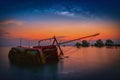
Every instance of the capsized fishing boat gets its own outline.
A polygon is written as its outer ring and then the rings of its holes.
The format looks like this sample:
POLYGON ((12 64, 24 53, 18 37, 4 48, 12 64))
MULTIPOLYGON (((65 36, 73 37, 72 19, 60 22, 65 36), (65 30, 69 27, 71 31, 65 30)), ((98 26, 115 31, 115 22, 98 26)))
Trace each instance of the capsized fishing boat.
POLYGON ((8 56, 9 56, 10 61, 20 64, 31 64, 36 65, 43 64, 51 62, 58 62, 62 55, 63 56, 64 56, 63 52, 60 46, 62 44, 68 43, 74 41, 90 37, 93 37, 99 35, 99 33, 97 34, 91 35, 83 37, 76 39, 63 42, 59 43, 56 38, 55 35, 53 38, 43 39, 38 41, 38 46, 33 46, 32 48, 26 47, 22 47, 21 45, 17 47, 12 47, 10 51, 8 56), (41 47, 40 42, 46 40, 50 40, 53 39, 53 43, 50 45, 46 46, 42 46, 41 47), (59 55, 58 53, 58 48, 60 51, 59 55))
POLYGON ((52 45, 54 46, 43 46, 31 48, 23 47, 14 47, 10 50, 9 55, 10 60, 19 64, 44 64, 51 61, 51 62, 58 61, 58 55, 56 46, 52 45))

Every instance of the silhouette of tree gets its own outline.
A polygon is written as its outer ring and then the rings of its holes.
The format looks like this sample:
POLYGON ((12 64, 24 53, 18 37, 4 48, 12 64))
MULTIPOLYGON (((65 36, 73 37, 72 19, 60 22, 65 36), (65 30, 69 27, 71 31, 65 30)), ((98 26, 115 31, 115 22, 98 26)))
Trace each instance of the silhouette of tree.
POLYGON ((108 46, 113 46, 114 44, 114 42, 112 40, 108 39, 107 41, 106 39, 105 45, 108 46))
POLYGON ((100 39, 96 41, 95 46, 100 47, 104 46, 104 44, 102 40, 100 39))
POLYGON ((81 45, 78 41, 75 45, 78 49, 81 45))
POLYGON ((82 41, 82 46, 85 47, 91 46, 90 45, 90 43, 85 40, 82 41))

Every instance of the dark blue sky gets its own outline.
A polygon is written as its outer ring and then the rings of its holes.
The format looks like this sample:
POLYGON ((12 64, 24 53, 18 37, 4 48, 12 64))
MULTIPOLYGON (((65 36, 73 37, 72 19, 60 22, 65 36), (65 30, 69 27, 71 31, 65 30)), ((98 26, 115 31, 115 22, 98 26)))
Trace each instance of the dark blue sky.
POLYGON ((116 20, 120 20, 120 1, 118 0, 0 0, 0 20, 13 19, 20 19, 25 20, 34 19, 32 20, 38 19, 49 18, 47 19, 56 18, 68 18, 69 20, 69 17, 73 19, 71 16, 75 16, 74 18, 77 19, 82 19, 84 17, 89 17, 87 18, 96 17, 105 17, 116 20), (82 17, 79 17, 80 16, 82 17))
MULTIPOLYGON (((26 26, 29 26, 30 28, 30 22, 32 25, 31 21, 32 21, 34 25, 32 26, 31 27, 35 30, 31 30, 31 32, 34 31, 36 32, 36 29, 32 27, 35 27, 36 23, 43 23, 47 24, 45 26, 51 21, 55 24, 55 21, 62 22, 58 24, 55 27, 58 27, 58 25, 63 24, 64 20, 68 20, 75 21, 74 25, 78 24, 81 21, 88 21, 86 20, 93 21, 94 23, 98 20, 105 22, 105 21, 112 24, 111 22, 113 21, 113 23, 117 21, 117 22, 119 22, 114 24, 118 26, 117 27, 113 26, 113 28, 112 32, 116 34, 112 36, 117 36, 117 40, 119 39, 118 34, 119 36, 119 28, 118 28, 120 20, 120 0, 0 0, 0 37, 2 41, 1 40, 0 45, 4 45, 4 43, 9 44, 11 44, 15 41, 17 41, 17 39, 15 39, 20 37, 20 35, 19 34, 24 34, 28 35, 26 33, 22 33, 22 31, 27 28, 29 32, 29 28, 26 26), (14 34, 18 34, 19 36, 16 37, 16 38, 13 38, 14 34), (20 30, 22 29, 23 27, 23 30, 20 30), (13 30, 13 31, 10 30, 14 29, 13 30), (109 21, 110 19, 110 23, 109 21), (21 26, 22 24, 22 28, 21 26), (13 42, 11 42, 12 40, 13 42), (35 24, 34 23, 35 21, 35 24)), ((68 27, 70 26, 74 28, 73 26, 68 24, 64 26, 68 27)), ((41 26, 43 26, 44 25, 39 25, 39 28, 41 30, 41 26)), ((106 28, 107 29, 105 30, 109 32, 109 28, 106 28)), ((44 30, 37 32, 41 35, 42 34, 38 32, 42 32, 44 30)), ((55 30, 52 30, 55 35, 56 34, 58 33, 54 33, 55 30)), ((68 28, 65 30, 69 32, 68 28)), ((89 28, 87 27, 85 30, 86 30, 89 28)), ((50 29, 48 25, 47 30, 48 28, 50 29)), ((67 21, 70 23, 72 22, 67 21)), ((93 32, 95 32, 94 29, 93 32)), ((99 32, 99 31, 100 30, 96 31, 99 32)), ((52 32, 50 31, 49 31, 50 33, 52 32)), ((111 37, 111 36, 112 35, 108 36, 111 37)), ((26 36, 25 39, 27 39, 26 36)), ((105 29, 105 28, 101 28, 104 29, 105 29)), ((77 30, 76 28, 75 31, 77 30)), ((101 32, 102 34, 102 29, 101 32)), ((97 25, 96 27, 98 27, 97 25)), ((59 28, 55 28, 57 29, 59 28)), ((38 34, 34 34, 36 35, 38 34)), ((103 31, 104 33, 104 30, 103 31)))

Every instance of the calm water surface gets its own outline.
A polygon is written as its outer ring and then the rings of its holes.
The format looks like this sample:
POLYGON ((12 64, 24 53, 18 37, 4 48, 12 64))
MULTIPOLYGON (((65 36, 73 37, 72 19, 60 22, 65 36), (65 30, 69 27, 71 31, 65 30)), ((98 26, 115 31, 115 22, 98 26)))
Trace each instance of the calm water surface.
POLYGON ((99 48, 92 47, 86 48, 78 48, 80 49, 73 47, 62 47, 63 50, 65 54, 65 56, 68 56, 68 58, 62 59, 57 63, 52 64, 48 64, 40 66, 33 67, 29 66, 23 66, 12 64, 9 61, 8 57, 8 53, 11 47, 0 47, 0 80, 120 80, 120 47, 116 48, 105 48, 107 47, 99 48))

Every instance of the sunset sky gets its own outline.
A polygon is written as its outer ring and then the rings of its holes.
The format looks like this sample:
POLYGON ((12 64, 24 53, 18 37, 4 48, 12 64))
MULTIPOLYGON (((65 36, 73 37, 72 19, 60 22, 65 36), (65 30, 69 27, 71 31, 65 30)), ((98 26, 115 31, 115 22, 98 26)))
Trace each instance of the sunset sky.
POLYGON ((95 40, 100 39, 106 40, 107 39, 111 39, 117 42, 120 42, 120 36, 119 38, 120 30, 120 1, 118 0, 70 0, 0 0, 0 46, 17 44, 19 38, 21 38, 27 41, 29 40, 32 41, 51 37, 56 36, 64 36, 64 40, 69 40, 85 36, 90 35, 97 33, 101 34, 93 39, 95 40))

